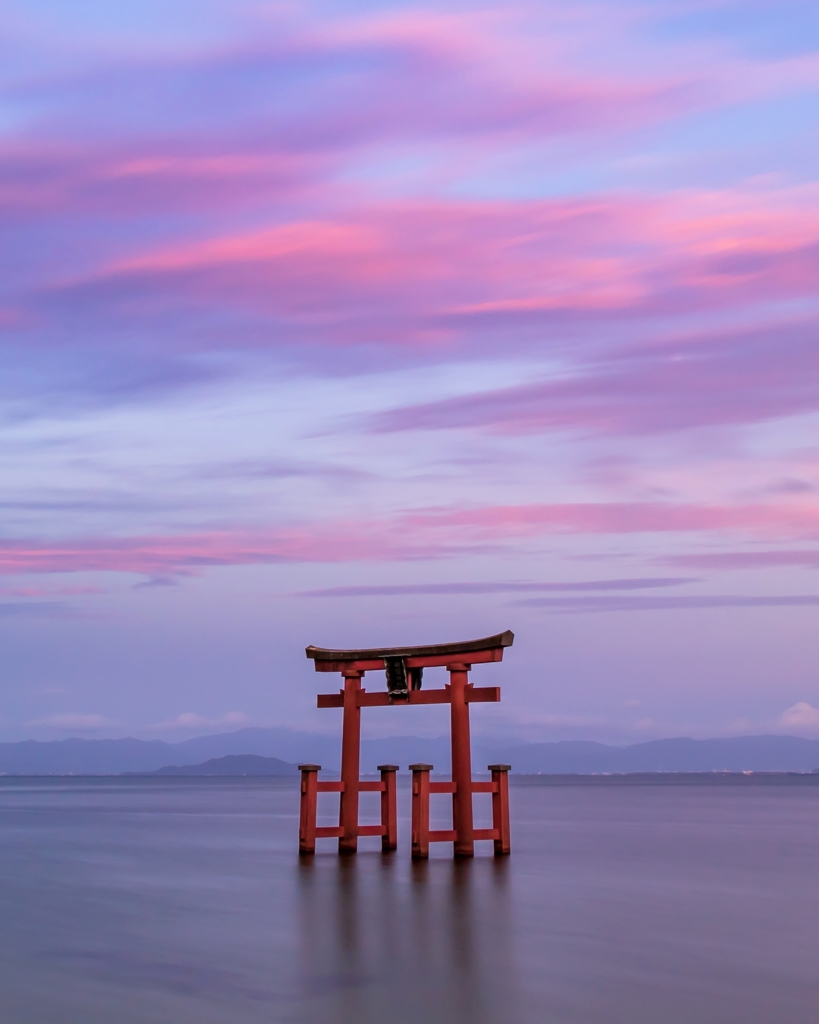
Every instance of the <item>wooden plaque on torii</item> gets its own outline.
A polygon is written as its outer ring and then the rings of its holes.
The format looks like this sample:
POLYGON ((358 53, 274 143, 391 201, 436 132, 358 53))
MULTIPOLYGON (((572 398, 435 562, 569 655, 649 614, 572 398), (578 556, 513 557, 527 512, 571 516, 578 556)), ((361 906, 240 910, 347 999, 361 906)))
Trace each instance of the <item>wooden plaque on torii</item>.
POLYGON ((309 646, 305 650, 318 672, 341 672, 345 686, 336 694, 318 694, 318 708, 343 708, 342 756, 340 782, 318 781, 319 765, 302 764, 299 851, 303 854, 314 854, 316 838, 337 838, 339 852, 356 852, 358 836, 381 836, 383 852, 397 847, 396 765, 380 765, 381 781, 360 780, 360 711, 365 707, 440 704, 450 704, 452 767, 452 782, 430 781, 431 764, 413 764, 412 769, 412 855, 416 860, 428 857, 429 842, 453 842, 455 857, 473 856, 475 840, 492 840, 496 857, 510 853, 508 790, 508 765, 490 765, 491 782, 476 782, 472 780, 469 717, 469 703, 500 701, 500 687, 474 687, 467 678, 473 664, 502 661, 504 648, 513 644, 514 634, 510 631, 478 640, 430 646, 352 650, 330 650, 309 646), (452 830, 429 830, 429 796, 432 792, 452 794, 452 830), (338 792, 340 796, 339 827, 316 827, 318 792, 338 792), (381 825, 359 825, 359 792, 381 792, 381 825), (477 792, 492 793, 493 828, 474 829, 472 795, 477 792), (433 667, 446 667, 451 681, 441 689, 423 689, 423 669, 433 667), (368 693, 360 683, 366 672, 385 671, 387 690, 368 693))

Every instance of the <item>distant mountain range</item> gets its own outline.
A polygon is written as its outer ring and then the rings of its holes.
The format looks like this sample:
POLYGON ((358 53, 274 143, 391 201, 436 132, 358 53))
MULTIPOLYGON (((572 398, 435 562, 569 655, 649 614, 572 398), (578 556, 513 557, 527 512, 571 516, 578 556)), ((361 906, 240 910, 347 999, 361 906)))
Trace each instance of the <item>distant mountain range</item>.
POLYGON ((614 747, 592 742, 577 741, 531 744, 504 751, 504 757, 517 773, 527 774, 546 773, 594 773, 752 771, 811 771, 819 766, 819 741, 787 736, 772 735, 700 740, 677 738, 646 742, 623 747, 614 747))
POLYGON ((297 766, 273 757, 265 757, 258 755, 228 755, 220 758, 210 759, 202 763, 193 765, 168 765, 154 771, 140 773, 130 772, 122 773, 127 775, 176 776, 261 776, 268 777, 295 776, 299 774, 297 766))
MULTIPOLYGON (((473 762, 476 772, 493 762, 510 763, 514 773, 537 774, 646 772, 761 771, 811 771, 819 766, 819 741, 787 736, 749 736, 732 738, 700 740, 679 738, 651 741, 620 747, 587 741, 567 741, 514 745, 477 736, 473 744, 473 762)), ((98 775, 155 772, 169 773, 172 767, 201 765, 205 762, 237 755, 275 758, 291 766, 304 761, 320 764, 329 771, 337 770, 340 757, 340 737, 279 728, 248 728, 229 733, 204 736, 178 743, 132 739, 72 739, 57 741, 26 741, 0 744, 0 773, 10 775, 98 775)), ((442 773, 449 770, 449 738, 394 737, 362 740, 362 773, 373 773, 380 762, 398 763, 403 769, 411 762, 426 761, 442 773)))

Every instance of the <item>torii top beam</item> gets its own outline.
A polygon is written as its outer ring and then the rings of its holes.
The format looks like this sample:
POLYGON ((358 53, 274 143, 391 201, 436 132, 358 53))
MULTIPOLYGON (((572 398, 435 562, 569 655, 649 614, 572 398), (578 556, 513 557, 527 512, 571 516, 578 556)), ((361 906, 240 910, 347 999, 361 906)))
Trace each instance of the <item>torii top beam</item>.
POLYGON ((515 636, 510 629, 502 633, 481 639, 461 642, 426 646, 349 650, 331 650, 309 646, 305 649, 307 658, 315 660, 315 670, 321 672, 344 672, 344 670, 376 671, 385 669, 385 659, 403 659, 407 668, 419 668, 444 666, 455 663, 473 664, 477 663, 498 662, 502 660, 504 648, 512 646, 515 636))

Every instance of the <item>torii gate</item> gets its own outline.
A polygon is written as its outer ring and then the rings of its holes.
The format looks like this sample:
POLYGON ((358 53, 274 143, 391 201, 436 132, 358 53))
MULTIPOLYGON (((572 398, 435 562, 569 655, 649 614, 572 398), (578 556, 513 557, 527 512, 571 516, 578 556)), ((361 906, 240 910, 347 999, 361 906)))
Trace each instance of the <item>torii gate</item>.
POLYGON ((508 793, 508 765, 490 765, 492 782, 472 781, 469 721, 469 703, 500 701, 500 687, 475 687, 467 680, 472 664, 502 661, 503 649, 513 644, 514 634, 508 631, 480 640, 430 646, 357 650, 329 650, 308 646, 305 655, 315 661, 316 672, 341 672, 345 687, 337 694, 318 694, 318 708, 343 708, 341 780, 337 782, 318 781, 319 765, 302 764, 299 853, 314 854, 316 838, 339 838, 339 852, 356 852, 358 836, 381 836, 384 853, 397 847, 396 779, 397 765, 380 765, 381 782, 360 781, 360 708, 392 705, 451 704, 452 782, 430 782, 431 764, 409 765, 413 773, 412 796, 412 858, 426 859, 430 842, 452 841, 456 858, 474 855, 474 840, 493 840, 496 857, 510 853, 508 793), (429 793, 452 793, 453 829, 433 831, 429 829, 429 793), (320 791, 340 793, 339 827, 316 827, 317 795, 320 791), (381 791, 381 825, 358 825, 359 792, 381 791), (473 828, 472 793, 492 793, 493 826, 490 830, 473 828), (422 690, 423 668, 446 666, 451 681, 442 689, 422 690), (387 692, 367 692, 360 683, 366 671, 386 671, 387 692))

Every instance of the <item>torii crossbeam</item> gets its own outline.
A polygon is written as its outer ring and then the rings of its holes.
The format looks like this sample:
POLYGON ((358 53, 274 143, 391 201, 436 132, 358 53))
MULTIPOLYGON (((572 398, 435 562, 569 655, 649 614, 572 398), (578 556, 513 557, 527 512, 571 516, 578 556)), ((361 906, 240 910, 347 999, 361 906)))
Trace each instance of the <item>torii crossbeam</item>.
POLYGON ((381 835, 383 851, 396 848, 395 765, 381 765, 381 782, 360 781, 360 708, 394 705, 451 704, 452 782, 430 782, 431 765, 413 764, 413 858, 427 857, 429 841, 453 841, 455 857, 473 856, 475 840, 492 839, 496 856, 510 852, 507 765, 491 765, 492 782, 472 781, 469 718, 469 703, 500 701, 500 687, 475 687, 467 680, 471 665, 502 661, 504 648, 513 644, 514 634, 508 631, 478 640, 432 646, 351 650, 330 650, 309 646, 305 650, 318 672, 341 672, 345 687, 337 694, 318 694, 317 707, 344 709, 340 782, 318 782, 318 765, 302 765, 300 853, 314 853, 316 838, 339 838, 339 852, 355 852, 359 835, 381 835), (429 793, 452 793, 453 829, 429 831, 429 793), (318 792, 340 792, 339 828, 316 827, 316 800, 318 792), (381 791, 382 825, 360 826, 357 817, 360 791, 381 791), (472 793, 485 792, 493 794, 493 828, 476 830, 473 825, 472 793), (422 690, 423 668, 446 667, 451 681, 442 689, 422 690), (386 671, 387 691, 367 692, 360 683, 367 671, 386 671))

